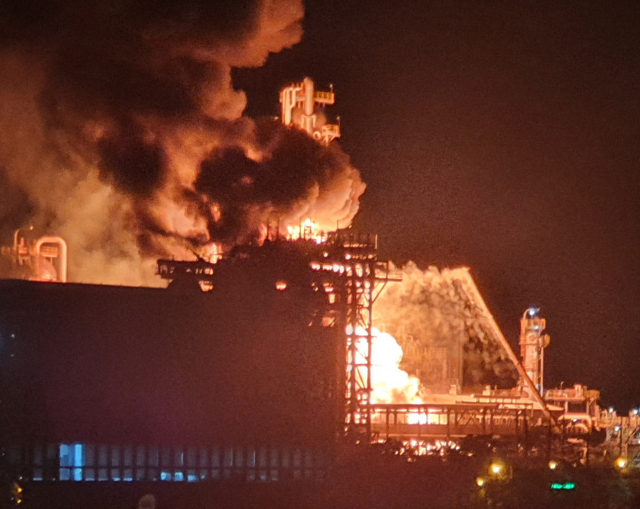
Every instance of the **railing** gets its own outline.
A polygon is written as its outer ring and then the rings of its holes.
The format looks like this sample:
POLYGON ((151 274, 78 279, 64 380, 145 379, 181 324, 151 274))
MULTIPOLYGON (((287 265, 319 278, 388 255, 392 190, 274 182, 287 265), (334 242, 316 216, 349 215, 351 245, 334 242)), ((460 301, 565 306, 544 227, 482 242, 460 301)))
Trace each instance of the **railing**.
POLYGON ((517 435, 525 432, 529 425, 529 419, 533 412, 533 404, 520 402, 514 400, 490 404, 486 402, 457 402, 453 404, 371 404, 371 419, 373 431, 383 438, 418 438, 427 436, 436 437, 457 437, 475 434, 504 434, 517 435))
POLYGON ((347 231, 337 231, 335 232, 331 232, 327 234, 327 244, 337 245, 346 248, 366 249, 375 250, 377 249, 377 235, 373 234, 369 234, 347 231))
POLYGON ((208 281, 213 279, 215 271, 214 265, 203 260, 192 261, 158 260, 158 274, 161 278, 171 280, 181 276, 191 277, 198 280, 208 281))

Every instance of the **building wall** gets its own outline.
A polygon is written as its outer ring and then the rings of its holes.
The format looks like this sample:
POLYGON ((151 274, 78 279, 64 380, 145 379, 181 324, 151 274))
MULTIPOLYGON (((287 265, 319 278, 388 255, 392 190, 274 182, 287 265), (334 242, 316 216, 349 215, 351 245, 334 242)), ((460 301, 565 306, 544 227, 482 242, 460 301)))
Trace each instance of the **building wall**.
POLYGON ((290 284, 286 291, 277 291, 273 285, 259 284, 250 277, 206 294, 200 292, 67 284, 47 284, 18 281, 0 281, 0 385, 1 395, 0 430, 6 444, 103 444, 123 446, 212 447, 277 448, 288 447, 317 451, 334 442, 340 423, 336 371, 339 334, 335 328, 321 327, 316 296, 307 284, 290 284))

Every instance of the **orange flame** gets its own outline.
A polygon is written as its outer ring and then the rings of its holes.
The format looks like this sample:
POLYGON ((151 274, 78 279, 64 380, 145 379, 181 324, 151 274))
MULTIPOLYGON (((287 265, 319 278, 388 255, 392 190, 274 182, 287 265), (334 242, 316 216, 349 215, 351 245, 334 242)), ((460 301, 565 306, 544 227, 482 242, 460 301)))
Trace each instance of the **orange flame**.
MULTIPOLYGON (((403 354, 402 348, 392 335, 372 327, 372 338, 371 353, 372 369, 371 373, 372 387, 371 403, 423 403, 419 394, 420 388, 420 380, 414 376, 410 375, 399 367, 403 354)), ((364 362, 366 353, 366 342, 364 338, 357 342, 357 348, 359 356, 357 362, 364 362)), ((365 337, 366 331, 362 328, 357 328, 357 335, 365 337)))
POLYGON ((294 241, 299 239, 308 240, 312 240, 319 244, 326 240, 326 234, 320 230, 317 223, 308 218, 307 218, 298 225, 294 226, 287 226, 288 240, 292 240, 294 241))

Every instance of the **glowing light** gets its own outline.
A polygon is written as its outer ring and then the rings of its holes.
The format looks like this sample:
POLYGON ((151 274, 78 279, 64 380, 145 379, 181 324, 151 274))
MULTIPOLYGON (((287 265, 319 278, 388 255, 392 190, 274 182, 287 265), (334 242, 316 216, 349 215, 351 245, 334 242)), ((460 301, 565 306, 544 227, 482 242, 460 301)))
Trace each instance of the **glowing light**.
POLYGON ((575 489, 575 483, 573 482, 560 483, 554 482, 555 483, 551 483, 551 489, 556 490, 571 490, 575 489))
POLYGON ((218 262, 222 259, 223 255, 223 246, 219 243, 213 242, 206 246, 202 255, 202 258, 209 262, 214 264, 218 262))
POLYGON ((614 464, 615 467, 620 470, 625 469, 628 465, 629 461, 627 457, 621 456, 619 456, 619 457, 615 459, 614 464))
POLYGON ((212 282, 208 281, 200 281, 199 284, 200 287, 203 292, 209 292, 213 290, 214 289, 214 285, 212 282))
POLYGON ((320 230, 317 223, 310 219, 306 219, 298 225, 292 226, 287 226, 287 239, 293 241, 301 239, 304 240, 313 241, 320 244, 326 241, 326 233, 320 230))
POLYGON ((555 470, 558 468, 559 464, 557 461, 551 460, 550 462, 549 460, 548 466, 550 470, 555 470))
POLYGON ((489 471, 492 475, 497 476, 501 476, 504 472, 505 468, 504 464, 498 461, 494 461, 489 467, 489 471))
POLYGON ((486 484, 486 480, 485 479, 481 477, 477 477, 475 481, 477 486, 482 487, 486 484))
POLYGON ((275 286, 277 290, 282 291, 286 289, 287 288, 287 284, 286 281, 280 280, 276 282, 275 286))

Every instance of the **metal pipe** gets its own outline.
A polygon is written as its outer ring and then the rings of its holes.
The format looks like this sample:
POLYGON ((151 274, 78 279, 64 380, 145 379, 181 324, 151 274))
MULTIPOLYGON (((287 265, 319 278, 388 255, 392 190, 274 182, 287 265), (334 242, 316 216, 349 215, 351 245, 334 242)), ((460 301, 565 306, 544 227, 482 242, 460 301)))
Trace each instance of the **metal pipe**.
POLYGON ((35 248, 35 256, 41 256, 41 249, 46 244, 54 244, 58 246, 58 254, 57 282, 67 282, 67 264, 68 248, 65 240, 58 236, 43 236, 36 241, 35 248))
POLYGON ((314 83, 310 78, 306 77, 303 81, 304 100, 304 114, 302 118, 302 128, 312 137, 314 133, 315 122, 314 107, 314 83))

